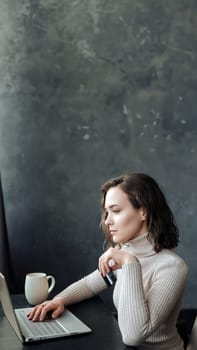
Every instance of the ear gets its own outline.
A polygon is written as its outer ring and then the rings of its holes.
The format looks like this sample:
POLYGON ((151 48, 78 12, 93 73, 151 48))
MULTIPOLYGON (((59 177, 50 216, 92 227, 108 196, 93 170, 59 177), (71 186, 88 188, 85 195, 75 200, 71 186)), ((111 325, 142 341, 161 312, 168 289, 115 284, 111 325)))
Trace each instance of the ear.
POLYGON ((146 221, 147 217, 147 212, 145 208, 140 208, 140 212, 141 218, 142 221, 146 221))

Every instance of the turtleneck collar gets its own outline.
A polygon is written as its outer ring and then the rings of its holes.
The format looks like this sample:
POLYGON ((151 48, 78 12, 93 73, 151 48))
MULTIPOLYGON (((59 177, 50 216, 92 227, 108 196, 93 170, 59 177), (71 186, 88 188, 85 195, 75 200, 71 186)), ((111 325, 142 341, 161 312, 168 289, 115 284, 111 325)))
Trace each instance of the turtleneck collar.
POLYGON ((147 257, 156 254, 156 253, 151 242, 148 238, 148 233, 145 233, 144 235, 137 237, 120 245, 121 249, 126 250, 128 249, 133 255, 140 258, 145 257, 147 257))

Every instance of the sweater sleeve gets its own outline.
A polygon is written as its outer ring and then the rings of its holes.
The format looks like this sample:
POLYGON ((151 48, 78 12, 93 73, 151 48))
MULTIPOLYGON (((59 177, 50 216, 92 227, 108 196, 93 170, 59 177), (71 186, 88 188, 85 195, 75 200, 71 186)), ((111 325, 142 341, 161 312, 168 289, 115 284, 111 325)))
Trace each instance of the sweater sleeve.
POLYGON ((56 294, 55 298, 60 296, 64 297, 65 301, 65 305, 68 305, 73 304, 92 297, 95 295, 99 294, 99 293, 107 288, 107 285, 100 273, 99 270, 95 270, 95 271, 81 279, 76 282, 73 283, 66 288, 57 295, 56 294))
POLYGON ((165 264, 157 268, 152 278, 151 285, 146 297, 144 291, 141 267, 140 263, 138 262, 131 263, 123 266, 118 289, 119 296, 117 306, 119 327, 122 335, 123 341, 126 345, 139 345, 155 331, 167 318, 174 307, 182 299, 182 295, 184 290, 187 273, 187 268, 183 261, 170 261, 167 265, 165 264))

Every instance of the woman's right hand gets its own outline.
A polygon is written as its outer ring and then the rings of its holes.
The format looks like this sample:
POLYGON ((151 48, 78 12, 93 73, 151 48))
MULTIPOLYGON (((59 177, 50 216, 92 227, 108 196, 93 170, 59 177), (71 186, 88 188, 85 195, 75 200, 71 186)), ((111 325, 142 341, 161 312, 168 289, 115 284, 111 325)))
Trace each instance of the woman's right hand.
POLYGON ((49 312, 51 313, 51 318, 54 319, 55 319, 63 313, 65 308, 65 301, 63 297, 59 296, 58 298, 58 296, 51 300, 47 300, 44 302, 35 306, 29 313, 27 316, 29 320, 34 321, 32 322, 40 321, 44 321, 44 320, 49 312))
POLYGON ((126 264, 132 263, 137 261, 137 258, 133 255, 130 253, 129 253, 117 248, 110 247, 107 251, 100 256, 99 261, 99 269, 100 273, 104 276, 112 270, 113 271, 122 268, 123 265, 126 264))

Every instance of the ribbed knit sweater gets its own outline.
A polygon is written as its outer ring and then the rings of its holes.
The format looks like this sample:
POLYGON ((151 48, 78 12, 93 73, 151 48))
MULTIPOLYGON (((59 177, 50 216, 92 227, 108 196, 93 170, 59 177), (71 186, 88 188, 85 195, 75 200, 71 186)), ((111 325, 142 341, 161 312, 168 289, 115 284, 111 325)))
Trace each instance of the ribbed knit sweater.
MULTIPOLYGON (((183 259, 174 252, 170 250, 164 249, 158 253, 155 252, 152 245, 147 239, 147 235, 143 235, 124 244, 119 248, 128 252, 137 257, 137 261, 125 265, 120 269, 116 270, 116 281, 113 293, 113 299, 118 315, 118 322, 123 342, 127 345, 137 346, 138 350, 183 350, 183 343, 177 332, 176 324, 181 305, 187 277, 187 267, 183 259)), ((97 270, 78 281, 72 284, 58 294, 65 297, 65 305, 69 305, 78 302, 96 295, 102 291, 107 287, 106 283, 98 270, 97 270)))

